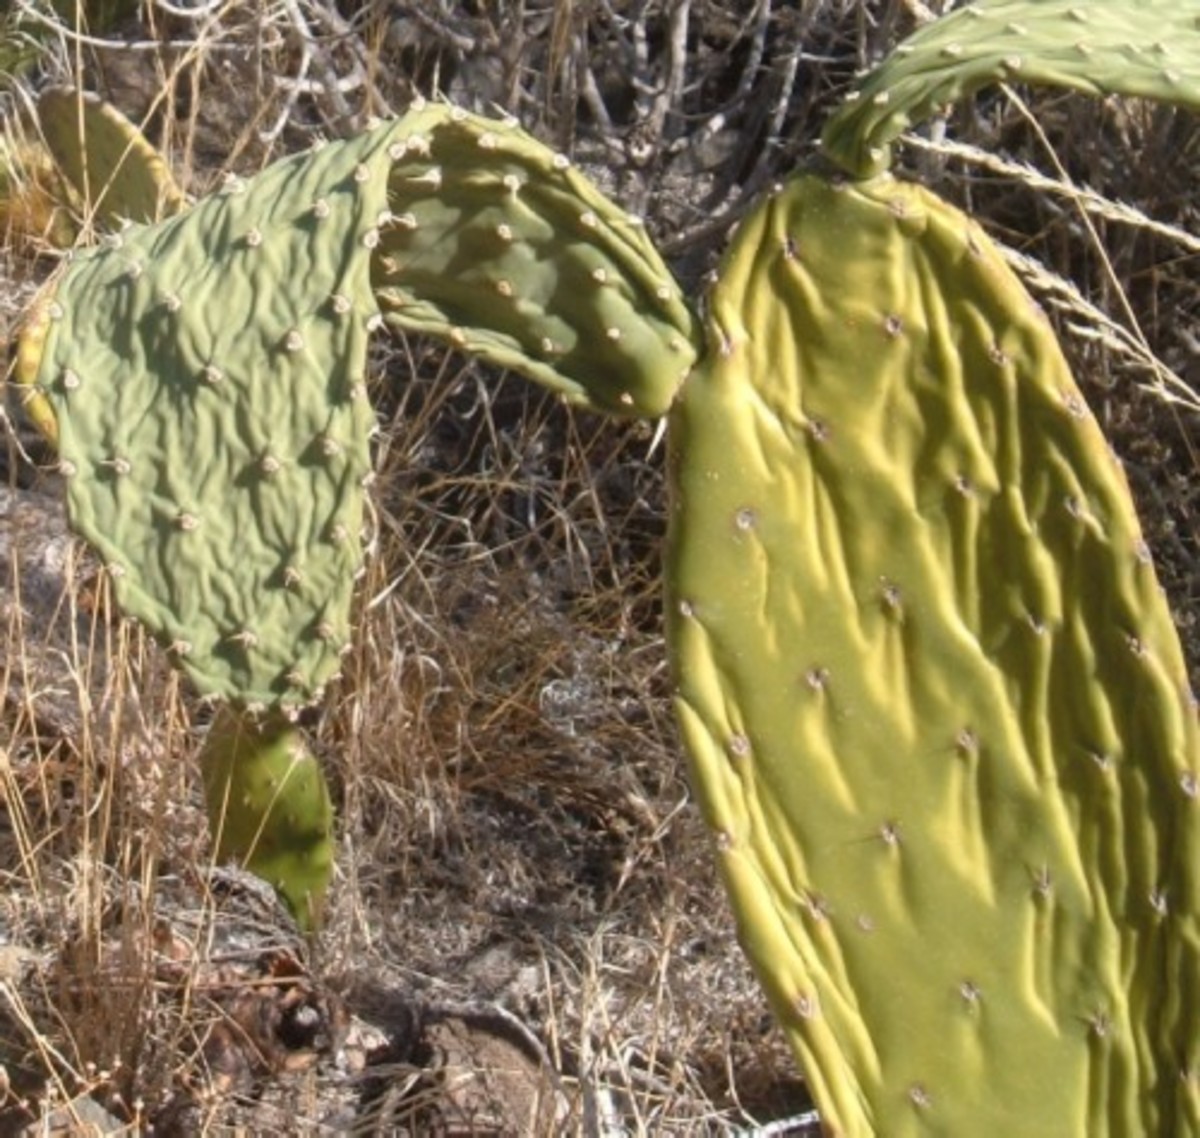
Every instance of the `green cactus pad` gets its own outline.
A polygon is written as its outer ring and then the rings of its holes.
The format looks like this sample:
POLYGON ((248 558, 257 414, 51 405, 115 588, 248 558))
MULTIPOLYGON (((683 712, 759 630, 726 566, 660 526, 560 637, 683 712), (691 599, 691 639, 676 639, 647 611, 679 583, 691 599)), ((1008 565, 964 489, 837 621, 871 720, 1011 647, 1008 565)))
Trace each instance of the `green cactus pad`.
POLYGON ((338 668, 339 654, 349 642, 352 581, 361 565, 362 482, 369 476, 368 437, 374 422, 364 383, 369 326, 380 319, 369 279, 369 261, 387 199, 388 148, 397 127, 392 125, 282 161, 247 183, 235 179, 189 212, 154 227, 128 229, 76 257, 47 306, 48 327, 37 377, 57 420, 72 525, 97 549, 113 575, 118 602, 170 647, 202 693, 254 703, 303 703, 312 700, 338 668))
POLYGON ((672 414, 673 507, 668 555, 669 631, 679 713, 693 774, 748 953, 803 1064, 831 1134, 1136 1138, 1200 1133, 1200 737, 1180 647, 1119 467, 1070 375, 1047 322, 978 227, 924 191, 882 179, 859 188, 798 179, 744 223, 711 302, 714 360, 689 381, 672 414))
POLYGON ((823 136, 824 152, 855 177, 868 177, 889 168, 891 144, 906 130, 986 85, 1008 82, 1063 87, 1090 93, 1137 96, 1200 108, 1200 20, 1195 5, 1174 0, 979 0, 921 28, 864 78, 852 99, 830 119, 823 136))
POLYGON ((152 222, 181 211, 185 200, 161 155, 118 110, 91 93, 63 87, 44 90, 38 98, 38 119, 43 138, 59 167, 84 204, 87 216, 111 229, 126 221, 152 222))
POLYGON ((319 924, 324 896, 332 875, 334 855, 333 810, 320 764, 307 747, 301 732, 277 714, 260 719, 222 707, 208 732, 199 756, 216 862, 235 860, 276 888, 300 926, 308 930, 319 924))
POLYGON ((562 157, 534 140, 511 121, 492 121, 447 106, 431 105, 407 114, 391 177, 392 222, 385 229, 373 272, 388 322, 403 329, 433 334, 498 365, 517 370, 579 404, 612 413, 653 417, 663 414, 698 354, 698 325, 639 220, 614 206, 562 157))

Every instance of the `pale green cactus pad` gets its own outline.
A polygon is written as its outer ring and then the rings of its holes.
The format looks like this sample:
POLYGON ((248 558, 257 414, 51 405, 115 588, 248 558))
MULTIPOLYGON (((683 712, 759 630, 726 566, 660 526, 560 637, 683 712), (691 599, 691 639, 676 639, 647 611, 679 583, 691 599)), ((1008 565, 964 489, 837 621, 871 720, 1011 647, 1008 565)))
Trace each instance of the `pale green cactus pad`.
POLYGON ((265 703, 302 703, 313 699, 333 674, 349 640, 352 583, 361 564, 362 482, 369 474, 368 436, 374 421, 365 386, 367 332, 379 315, 370 283, 369 262, 386 206, 393 124, 276 164, 248 183, 235 179, 187 213, 154 227, 128 229, 76 258, 47 307, 48 325, 37 378, 55 413, 72 525, 98 550, 114 579, 119 604, 167 643, 202 693, 265 703))
POLYGON ((114 229, 124 221, 153 222, 178 212, 184 206, 184 197, 162 156, 124 115, 96 95, 61 86, 43 91, 38 98, 38 121, 46 146, 84 205, 85 213, 97 222, 114 229))
POLYGON ((217 863, 234 860, 275 887, 302 929, 311 929, 320 923, 325 894, 332 876, 334 855, 333 810, 321 765, 306 745, 301 731, 276 714, 259 718, 222 707, 209 729, 199 758, 217 863))
POLYGON ((487 120, 452 107, 431 104, 406 115, 391 177, 393 219, 385 228, 374 274, 388 322, 406 330, 435 334, 490 362, 519 371, 584 406, 618 414, 656 417, 665 413, 679 385, 695 361, 699 344, 699 327, 641 222, 608 200, 562 156, 540 144, 511 121, 487 120))
POLYGON ((423 104, 398 121, 279 163, 246 183, 237 179, 187 213, 154 227, 121 230, 76 259, 22 336, 20 376, 35 383, 27 406, 60 448, 72 524, 99 552, 114 576, 120 605, 170 646, 201 692, 254 704, 300 704, 316 698, 349 641, 351 585, 361 562, 362 482, 370 475, 367 440, 373 421, 365 389, 367 331, 382 322, 375 284, 394 324, 440 334, 496 362, 521 370, 583 405, 627 414, 661 415, 695 360, 697 327, 643 230, 555 156, 513 126, 423 104))
POLYGON ((845 1138, 1000 1135, 1119 1138, 1200 1133, 1200 733, 1180 647, 1119 467, 1070 375, 1048 324, 978 227, 927 193, 883 178, 857 189, 805 178, 789 184, 744 223, 712 299, 711 334, 718 356, 687 383, 672 418, 673 509, 669 545, 669 636, 694 784, 713 833, 745 947, 805 1068, 829 1131, 845 1138))
POLYGON ((1087 93, 1137 96, 1200 108, 1200 15, 1195 4, 1171 0, 978 0, 920 28, 864 79, 851 101, 830 120, 823 137, 825 153, 856 177, 866 177, 889 168, 891 145, 904 131, 984 86, 1003 82, 1071 88, 1087 93))

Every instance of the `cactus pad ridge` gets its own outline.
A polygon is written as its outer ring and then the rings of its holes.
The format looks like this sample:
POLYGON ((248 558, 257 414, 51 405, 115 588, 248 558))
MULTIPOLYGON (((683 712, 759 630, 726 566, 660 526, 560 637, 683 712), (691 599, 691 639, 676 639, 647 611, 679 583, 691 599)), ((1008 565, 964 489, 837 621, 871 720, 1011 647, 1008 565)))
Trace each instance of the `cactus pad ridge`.
POLYGON ((262 704, 309 702, 337 671, 340 653, 349 642, 352 583, 361 561, 362 489, 370 469, 368 438, 374 419, 363 388, 368 333, 379 312, 371 289, 368 244, 385 209, 392 125, 282 161, 246 183, 235 180, 188 212, 155 226, 127 228, 75 258, 49 301, 37 384, 53 407, 72 525, 97 551, 113 575, 118 602, 166 643, 202 693, 262 704))
POLYGON ((277 713, 260 718, 222 706, 209 729, 199 758, 217 863, 233 859, 275 887, 300 926, 308 931, 320 922, 323 900, 332 875, 334 855, 333 808, 320 764, 305 744, 302 732, 277 713))
POLYGON ((41 135, 62 172, 83 202, 87 216, 111 229, 125 222, 150 223, 179 212, 186 202, 163 157, 120 111, 94 94, 67 87, 52 87, 40 93, 37 106, 41 135))
POLYGON ((986 85, 1008 82, 1069 88, 1087 93, 1137 96, 1200 108, 1200 26, 1194 5, 1166 0, 978 0, 918 29, 864 79, 853 96, 830 120, 823 134, 824 153, 856 177, 869 177, 889 168, 891 145, 903 132, 986 85))
POLYGON ((582 405, 619 415, 662 416, 697 356, 700 328, 641 223, 611 203, 569 162, 523 132, 512 120, 489 120, 449 106, 430 104, 406 115, 406 134, 396 142, 390 185, 392 219, 384 225, 373 271, 387 322, 407 330, 434 334, 493 363, 522 373, 582 405))
POLYGON ((668 552, 668 627, 680 719, 696 786, 738 918, 741 940, 802 1062, 830 1131, 849 1137, 999 1134, 1117 1138, 1200 1132, 1200 1043, 1194 1018, 1200 983, 1200 736, 1177 635, 1140 534, 1124 477, 1072 378, 1047 322, 980 229, 927 192, 886 179, 838 188, 808 177, 791 183, 744 222, 711 301, 713 358, 688 381, 671 415, 673 502, 668 552))

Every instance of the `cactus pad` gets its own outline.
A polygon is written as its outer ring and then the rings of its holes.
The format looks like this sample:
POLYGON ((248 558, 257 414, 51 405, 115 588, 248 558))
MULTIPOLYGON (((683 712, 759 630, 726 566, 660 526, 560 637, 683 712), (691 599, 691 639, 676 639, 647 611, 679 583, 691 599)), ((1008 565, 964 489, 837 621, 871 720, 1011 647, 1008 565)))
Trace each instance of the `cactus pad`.
POLYGON ((906 130, 986 85, 1008 82, 1069 88, 1089 93, 1137 96, 1200 108, 1200 29, 1195 5, 1174 0, 978 0, 916 31, 864 79, 853 97, 829 122, 822 138, 826 154, 856 177, 866 177, 888 169, 891 144, 906 130))
POLYGON ((210 728, 199 756, 216 862, 235 860, 276 888, 301 927, 309 930, 319 923, 324 896, 332 874, 334 849, 332 805, 320 765, 305 744, 302 733, 277 714, 260 719, 222 707, 210 728))
POLYGON ((845 1136, 1082 1135, 1105 1138, 1200 1132, 1200 737, 1180 647, 1120 471, 1070 374, 1047 322, 979 229, 930 194, 883 178, 860 188, 801 178, 772 198, 744 223, 711 302, 714 360, 690 379, 672 414, 673 509, 668 553, 669 630, 679 713, 697 789, 739 921, 741 939, 805 1068, 830 1132, 845 1136))
MULTIPOLYGON (((423 104, 396 122, 278 163, 247 183, 237 180, 187 213, 156 226, 124 229, 75 259, 22 337, 19 377, 33 384, 28 407, 59 446, 73 526, 98 550, 115 577, 119 604, 168 644, 202 692, 250 703, 301 704, 316 697, 349 640, 349 600, 360 555, 361 482, 368 476, 367 436, 373 423, 364 385, 367 328, 382 321, 373 282, 393 324, 435 333, 526 373, 585 405, 627 414, 662 415, 695 356, 695 323, 644 232, 569 167, 511 125, 423 104)), ((142 152, 106 113, 87 137, 120 136, 131 154, 142 152)), ((60 92, 46 104, 60 112, 92 104, 60 92)))
POLYGON ((185 201, 162 156, 117 109, 94 94, 63 87, 44 90, 38 98, 38 120, 44 141, 62 172, 83 201, 86 215, 112 229, 125 221, 152 222, 180 211, 185 201))
POLYGON ((534 140, 512 121, 493 121, 445 106, 430 105, 406 115, 391 176, 392 220, 385 228, 374 272, 387 321, 406 330, 435 334, 491 362, 521 372, 582 405, 622 415, 660 416, 697 356, 698 326, 640 221, 613 205, 562 157, 534 140))
POLYGON ((375 421, 364 389, 368 327, 379 318, 369 280, 369 261, 386 201, 392 125, 277 163, 250 182, 235 180, 187 213, 153 227, 129 228, 75 258, 50 301, 37 381, 55 413, 72 525, 97 549, 113 575, 120 605, 164 640, 202 692, 251 702, 307 703, 337 670, 340 651, 348 644, 351 585, 361 562, 362 482, 369 474, 368 435, 375 421))

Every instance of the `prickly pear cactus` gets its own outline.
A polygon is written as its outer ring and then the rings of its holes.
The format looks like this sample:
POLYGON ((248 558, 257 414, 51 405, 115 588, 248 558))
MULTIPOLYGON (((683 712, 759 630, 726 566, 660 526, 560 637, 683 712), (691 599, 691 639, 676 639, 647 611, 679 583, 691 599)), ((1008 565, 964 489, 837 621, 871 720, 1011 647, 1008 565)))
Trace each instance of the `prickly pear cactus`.
POLYGON ((1048 324, 979 229, 928 193, 886 179, 840 188, 809 177, 790 183, 745 222, 711 301, 714 359, 688 382, 670 423, 674 497, 669 544, 669 633, 684 740, 747 951, 803 1063, 830 1132, 844 1136, 1087 1135, 1091 1138, 1200 1134, 1200 733, 1178 641, 1120 471, 1067 368, 1048 324))
POLYGON ((889 168, 891 144, 907 129, 986 85, 1008 82, 1071 88, 1088 93, 1138 96, 1200 108, 1200 41, 1195 4, 1170 0, 977 0, 921 28, 867 77, 854 97, 829 121, 823 140, 825 152, 854 176, 867 177, 889 168))
POLYGON ((222 707, 210 728, 199 757, 217 862, 235 860, 276 888, 302 929, 311 929, 319 923, 324 896, 331 879, 334 858, 333 811, 320 763, 310 752, 299 729, 277 714, 260 719, 222 707))
POLYGON ((364 383, 367 332, 381 320, 375 287, 394 324, 442 334, 591 406, 631 414, 662 414, 695 356, 695 328, 669 274, 639 227, 554 156, 510 125, 422 104, 403 119, 275 165, 248 183, 237 180, 184 215, 153 227, 122 229, 76 259, 22 336, 18 376, 31 386, 30 413, 59 445, 72 524, 100 553, 115 577, 119 604, 167 643, 202 692, 251 703, 303 704, 319 695, 348 643, 351 584, 360 566, 361 484, 370 474, 366 439, 373 424, 364 383))
POLYGON ((76 258, 45 305, 46 323, 36 382, 53 410, 72 526, 98 550, 114 579, 119 604, 163 639, 203 693, 262 703, 301 704, 314 698, 332 675, 349 640, 352 582, 361 565, 362 483, 369 475, 368 436, 374 422, 365 387, 366 345, 377 312, 368 264, 386 208, 393 125, 277 163, 249 183, 237 179, 187 213, 156 226, 126 229, 76 258))
POLYGON ((64 86, 45 90, 38 98, 38 120, 44 141, 62 172, 82 200, 86 217, 113 229, 125 221, 152 222, 176 213, 184 207, 184 198, 162 156, 124 115, 96 95, 64 86))
POLYGON ((392 219, 384 226, 374 276, 388 322, 403 329, 434 334, 484 359, 530 376, 576 403, 617 414, 653 417, 663 414, 697 356, 699 327, 640 221, 610 202, 561 156, 531 138, 512 121, 488 120, 448 106, 432 105, 410 112, 395 147, 391 182, 392 219))

